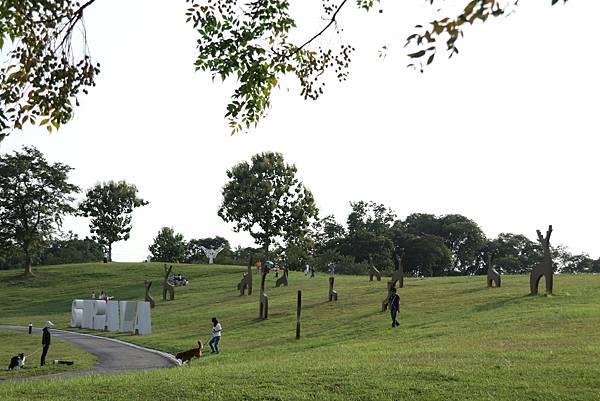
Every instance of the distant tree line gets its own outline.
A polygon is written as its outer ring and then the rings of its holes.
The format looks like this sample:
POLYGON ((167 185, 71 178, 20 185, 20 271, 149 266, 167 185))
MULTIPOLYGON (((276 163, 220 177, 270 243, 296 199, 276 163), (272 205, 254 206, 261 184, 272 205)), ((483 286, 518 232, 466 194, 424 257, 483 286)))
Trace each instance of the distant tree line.
MULTIPOLYGON (((386 272, 393 269, 393 256, 395 252, 404 252, 404 268, 407 273, 418 276, 439 276, 484 274, 484 259, 489 252, 495 253, 495 267, 504 274, 520 274, 529 272, 534 264, 542 259, 542 251, 540 245, 521 234, 503 233, 494 238, 487 238, 476 222, 460 214, 438 215, 418 213, 407 216, 404 220, 398 219, 393 211, 383 205, 372 202, 351 202, 351 211, 344 225, 338 223, 332 215, 323 217, 314 224, 312 238, 313 247, 304 249, 301 253, 298 249, 283 249, 286 258, 296 267, 301 260, 311 262, 323 270, 330 261, 338 262, 338 272, 365 273, 368 256, 372 255, 375 265, 386 272)), ((594 261, 586 254, 571 254, 564 245, 556 245, 552 249, 556 272, 564 273, 600 272, 600 259, 594 261)))
POLYGON ((247 264, 250 258, 257 258, 260 253, 260 249, 250 247, 244 248, 239 246, 233 249, 226 238, 219 236, 197 239, 185 240, 183 235, 174 231, 172 227, 163 227, 158 233, 149 247, 151 261, 164 262, 199 264, 208 263, 208 259, 201 248, 216 249, 223 245, 223 249, 214 260, 214 263, 219 264, 232 265, 247 264))
MULTIPOLYGON (((81 239, 75 234, 69 232, 65 234, 57 236, 37 247, 32 254, 32 265, 37 266, 78 263, 101 262, 104 256, 104 250, 103 246, 88 237, 81 239)), ((18 248, 9 246, 0 250, 0 269, 7 269, 20 267, 22 263, 22 255, 18 248)))

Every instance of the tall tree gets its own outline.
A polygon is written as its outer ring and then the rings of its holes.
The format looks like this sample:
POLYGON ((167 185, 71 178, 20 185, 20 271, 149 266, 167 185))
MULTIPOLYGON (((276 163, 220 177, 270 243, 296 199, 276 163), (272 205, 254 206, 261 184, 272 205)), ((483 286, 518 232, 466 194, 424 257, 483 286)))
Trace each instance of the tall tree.
POLYGON ((72 195, 79 192, 79 188, 68 182, 68 174, 73 168, 61 163, 49 163, 40 151, 32 147, 24 147, 21 152, 17 151, 13 154, 0 156, 0 243, 10 246, 17 246, 23 254, 25 275, 32 275, 32 251, 44 241, 49 240, 51 235, 61 226, 63 215, 75 212, 72 203, 74 199, 72 195))
POLYGON ((495 262, 496 266, 503 272, 507 274, 522 274, 530 271, 533 265, 541 260, 542 254, 537 244, 523 235, 508 233, 501 233, 491 242, 496 253, 495 262))
POLYGON ((480 250, 486 243, 486 239, 484 234, 478 224, 464 216, 458 214, 444 215, 440 220, 442 233, 442 236, 453 257, 453 269, 465 273, 474 273, 477 269, 477 263, 480 250))
POLYGON ((163 227, 156 236, 152 244, 148 248, 152 256, 152 261, 165 262, 180 262, 184 260, 186 253, 186 244, 183 235, 179 233, 175 233, 173 228, 169 227, 163 227))
POLYGON ((352 210, 347 219, 348 230, 350 235, 363 231, 368 231, 374 234, 379 235, 386 234, 396 217, 395 213, 384 205, 371 202, 360 201, 350 203, 352 210))
POLYGON ((446 245, 444 238, 439 236, 425 233, 422 232, 418 234, 408 232, 397 223, 390 232, 390 236, 396 249, 404 249, 404 255, 403 261, 406 272, 418 275, 438 276, 450 274, 452 268, 452 254, 446 245))
POLYGON ((79 215, 90 218, 90 230, 92 234, 92 238, 107 248, 109 261, 112 261, 112 243, 122 240, 128 240, 130 236, 132 218, 132 214, 134 209, 148 204, 148 202, 137 196, 138 189, 135 186, 124 181, 109 181, 109 182, 97 184, 86 192, 86 197, 79 205, 79 215))
MULTIPOLYGON (((272 92, 286 75, 296 76, 304 99, 316 99, 323 93, 325 80, 332 76, 341 81, 346 80, 354 46, 342 40, 321 40, 328 30, 340 36, 343 10, 351 5, 366 12, 377 8, 382 13, 383 0, 339 0, 334 4, 329 0, 323 0, 323 26, 312 32, 298 32, 300 27, 290 9, 290 2, 277 0, 186 0, 189 4, 185 15, 198 34, 196 67, 224 80, 230 77, 237 79, 238 84, 227 107, 226 115, 234 132, 257 124, 270 106, 272 92)), ((92 86, 101 66, 91 60, 83 18, 96 0, 81 2, 77 0, 3 0, 0 4, 0 56, 7 61, 0 69, 0 140, 14 129, 20 129, 26 123, 45 125, 50 131, 69 121, 80 96, 92 86)), ((458 11, 455 3, 445 4, 440 0, 429 0, 433 13, 442 15, 428 23, 416 25, 414 33, 407 37, 409 66, 421 71, 434 60, 435 55, 445 50, 450 57, 458 53, 457 42, 464 35, 466 26, 511 14, 520 0, 460 0, 458 11)), ((553 6, 560 0, 548 0, 553 6)), ((412 0, 420 5, 423 0, 412 0)))
POLYGON ((317 215, 317 208, 312 194, 296 176, 296 166, 285 163, 283 156, 279 153, 266 152, 252 156, 251 163, 242 162, 227 171, 228 180, 223 189, 223 200, 218 212, 219 216, 225 221, 235 223, 234 232, 247 231, 262 248, 264 257, 268 258, 270 245, 274 242, 280 240, 286 243, 294 243, 296 239, 305 237, 308 233, 311 222, 317 215))
POLYGON ((345 238, 346 234, 346 229, 336 221, 334 215, 329 215, 315 221, 313 225, 313 241, 317 252, 321 252, 327 249, 334 249, 339 246, 339 242, 345 238))

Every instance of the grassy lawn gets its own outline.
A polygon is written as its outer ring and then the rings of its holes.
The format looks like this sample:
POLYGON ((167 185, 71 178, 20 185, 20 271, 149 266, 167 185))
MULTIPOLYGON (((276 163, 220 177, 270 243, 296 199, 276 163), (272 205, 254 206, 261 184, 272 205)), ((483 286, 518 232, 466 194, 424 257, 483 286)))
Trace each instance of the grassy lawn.
POLYGON ((222 355, 209 355, 181 368, 97 377, 0 385, 0 400, 48 399, 52 400, 308 400, 600 400, 600 275, 556 276, 554 296, 529 297, 529 276, 504 276, 502 289, 485 289, 485 277, 461 277, 409 279, 399 293, 402 300, 399 328, 392 329, 389 314, 380 312, 380 304, 386 293, 385 281, 369 282, 367 276, 337 276, 338 303, 327 303, 327 275, 320 273, 314 280, 292 271, 289 287, 273 289, 275 279, 270 273, 268 288, 270 316, 267 321, 258 321, 259 276, 255 275, 253 296, 239 297, 236 287, 244 267, 177 265, 173 270, 191 279, 189 287, 177 288, 175 302, 161 301, 162 264, 142 263, 138 264, 116 263, 62 266, 38 269, 35 281, 22 282, 14 278, 15 272, 0 272, 0 291, 9 302, 0 303, 0 324, 39 325, 50 318, 60 328, 68 328, 71 300, 104 290, 118 299, 143 299, 143 280, 154 280, 152 293, 158 304, 152 313, 153 335, 143 337, 121 334, 113 337, 174 353, 192 347, 199 338, 205 343, 210 337, 212 315, 220 319, 223 326, 222 355), (302 339, 294 340, 296 290, 303 291, 302 339))
POLYGON ((86 368, 94 365, 96 360, 94 356, 77 347, 68 344, 55 338, 52 339, 52 343, 46 359, 46 365, 43 367, 39 366, 41 351, 41 337, 38 333, 30 335, 25 333, 19 333, 10 331, 0 330, 0 360, 3 364, 0 374, 0 380, 51 374, 77 370, 86 368), (6 370, 11 358, 21 352, 27 355, 31 354, 35 351, 38 351, 33 355, 26 359, 24 367, 22 369, 10 371, 6 370), (56 359, 66 359, 74 361, 74 365, 70 366, 64 365, 54 365, 52 361, 56 359))

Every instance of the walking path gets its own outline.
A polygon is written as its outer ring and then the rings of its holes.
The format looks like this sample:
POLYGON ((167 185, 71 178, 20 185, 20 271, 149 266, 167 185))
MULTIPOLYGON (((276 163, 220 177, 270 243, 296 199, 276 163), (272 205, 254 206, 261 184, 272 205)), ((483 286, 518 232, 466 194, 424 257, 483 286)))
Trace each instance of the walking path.
MULTIPOLYGON (((14 380, 9 379, 5 381, 38 380, 52 378, 59 378, 96 374, 105 374, 148 369, 173 367, 179 365, 177 360, 169 354, 113 339, 78 333, 52 329, 51 332, 53 337, 64 341, 81 348, 97 357, 97 362, 95 366, 83 370, 30 377, 14 380)), ((28 327, 0 325, 0 330, 10 330, 27 333, 28 327)), ((33 328, 34 333, 41 333, 41 329, 33 328)), ((0 383, 4 381, 0 379, 0 383)))

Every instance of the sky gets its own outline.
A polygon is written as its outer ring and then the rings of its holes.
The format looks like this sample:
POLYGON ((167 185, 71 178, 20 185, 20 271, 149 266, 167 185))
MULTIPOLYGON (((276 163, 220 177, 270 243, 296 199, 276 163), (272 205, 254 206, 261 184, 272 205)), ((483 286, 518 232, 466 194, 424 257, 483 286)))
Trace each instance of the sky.
MULTIPOLYGON (((322 216, 331 214, 344 223, 352 201, 365 200, 385 204, 403 218, 412 213, 462 214, 477 222, 489 238, 504 232, 521 233, 535 240, 535 230, 553 224, 552 244, 566 244, 572 252, 584 252, 600 258, 600 246, 597 240, 599 187, 596 154, 600 142, 597 112, 600 89, 597 20, 600 2, 573 0, 550 8, 550 0, 524 1, 510 16, 467 28, 459 46, 460 54, 450 59, 441 57, 422 74, 409 68, 403 41, 414 25, 429 21, 436 11, 421 0, 398 2, 382 0, 382 13, 365 13, 349 7, 340 13, 342 39, 356 46, 348 81, 339 84, 333 77, 327 81, 325 94, 317 101, 303 101, 296 81, 287 78, 273 96, 271 110, 257 128, 232 136, 223 115, 235 82, 212 81, 210 74, 194 71, 195 31, 185 23, 185 1, 132 0, 123 2, 99 1, 87 10, 86 27, 91 54, 103 67, 96 86, 82 101, 72 121, 51 135, 44 128, 30 127, 9 136, 0 145, 2 154, 33 144, 51 161, 60 161, 74 167, 70 181, 86 189, 101 181, 123 179, 138 186, 140 196, 151 203, 134 211, 131 239, 113 244, 114 261, 138 261, 146 258, 151 242, 163 225, 172 227, 189 239, 223 235, 234 245, 254 245, 248 234, 237 233, 217 216, 227 169, 261 151, 281 151, 287 162, 295 164, 300 178, 313 193, 322 216), (378 51, 384 44, 390 48, 385 59, 378 58, 378 51)), ((299 23, 295 38, 307 38, 324 24, 319 12, 320 1, 291 1, 299 23)), ((62 229, 89 236, 88 220, 69 216, 62 229)), ((341 38, 333 34, 322 37, 323 44, 338 44, 341 38)))

